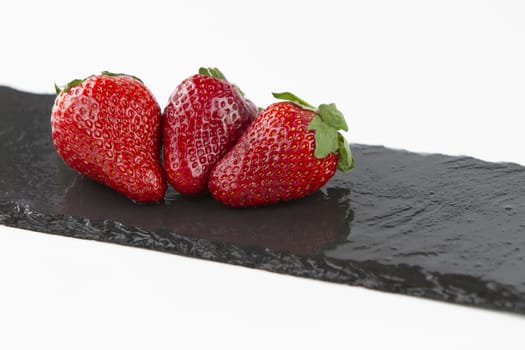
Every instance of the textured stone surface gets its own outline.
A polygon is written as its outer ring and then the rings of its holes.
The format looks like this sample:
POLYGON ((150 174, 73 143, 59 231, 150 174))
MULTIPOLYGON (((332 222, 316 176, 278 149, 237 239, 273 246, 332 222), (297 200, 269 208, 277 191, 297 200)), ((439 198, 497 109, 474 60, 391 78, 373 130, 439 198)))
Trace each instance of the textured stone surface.
POLYGON ((163 203, 155 205, 137 205, 105 187, 81 177, 65 166, 55 153, 50 138, 49 114, 54 97, 20 92, 0 86, 0 224, 38 231, 139 247, 312 278, 496 309, 525 313, 525 167, 515 164, 489 163, 466 157, 417 154, 375 146, 353 145, 358 167, 350 173, 336 175, 322 191, 301 200, 266 208, 242 210, 229 209, 207 197, 184 198, 170 189, 163 203))

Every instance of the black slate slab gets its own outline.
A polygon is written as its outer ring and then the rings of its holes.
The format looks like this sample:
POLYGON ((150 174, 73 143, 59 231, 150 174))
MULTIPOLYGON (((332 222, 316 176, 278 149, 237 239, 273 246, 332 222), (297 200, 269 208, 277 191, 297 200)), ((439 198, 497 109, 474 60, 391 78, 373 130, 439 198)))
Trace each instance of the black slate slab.
POLYGON ((139 247, 262 269, 282 273, 483 307, 525 313, 525 167, 516 164, 490 163, 467 157, 453 157, 433 154, 424 155, 374 146, 352 145, 358 167, 348 174, 338 174, 322 190, 307 198, 267 208, 241 210, 229 209, 207 197, 184 198, 170 189, 163 203, 155 205, 136 205, 106 187, 85 179, 65 166, 55 152, 50 139, 49 117, 54 96, 29 94, 0 86, 0 224, 37 231, 139 247))

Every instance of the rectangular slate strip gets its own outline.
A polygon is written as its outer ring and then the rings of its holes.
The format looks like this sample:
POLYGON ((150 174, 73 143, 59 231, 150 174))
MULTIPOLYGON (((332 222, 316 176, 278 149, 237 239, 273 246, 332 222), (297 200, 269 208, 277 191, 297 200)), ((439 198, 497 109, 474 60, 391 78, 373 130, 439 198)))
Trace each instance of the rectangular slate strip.
POLYGON ((104 186, 86 179, 69 169, 58 157, 51 142, 49 118, 54 96, 25 93, 0 86, 0 224, 36 231, 132 246, 250 267, 281 273, 488 308, 525 314, 525 167, 509 163, 488 163, 468 157, 454 157, 436 154, 424 155, 376 146, 353 145, 357 167, 348 174, 337 174, 322 190, 307 198, 271 207, 239 210, 227 208, 209 197, 185 198, 170 189, 162 203, 154 205, 137 205, 104 186))

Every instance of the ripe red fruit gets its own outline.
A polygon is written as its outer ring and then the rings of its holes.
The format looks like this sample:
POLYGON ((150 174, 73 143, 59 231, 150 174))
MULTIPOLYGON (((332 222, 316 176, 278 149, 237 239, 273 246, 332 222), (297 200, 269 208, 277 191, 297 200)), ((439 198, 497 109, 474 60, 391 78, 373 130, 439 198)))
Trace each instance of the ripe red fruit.
POLYGON ((234 85, 228 82, 217 68, 209 69, 200 68, 199 74, 189 77, 180 84, 172 94, 164 111, 163 128, 164 164, 168 181, 178 192, 188 195, 194 195, 207 191, 207 183, 211 170, 216 163, 235 143, 238 138, 253 120, 257 114, 257 108, 252 102, 244 98, 242 92, 234 85))
POLYGON ((237 143, 216 165, 211 174, 209 182, 209 190, 214 197, 225 204, 234 207, 260 206, 303 197, 317 190, 328 182, 338 168, 344 171, 350 170, 354 164, 348 143, 337 129, 348 130, 343 116, 336 108, 334 104, 323 104, 315 108, 304 101, 289 93, 281 93, 273 96, 290 101, 272 104, 259 114, 255 120, 240 138, 237 143))
POLYGON ((91 76, 83 80, 78 79, 71 82, 61 91, 57 88, 57 97, 54 104, 51 117, 52 139, 58 153, 69 166, 81 174, 110 187, 136 202, 155 202, 162 199, 166 190, 166 185, 160 160, 160 137, 161 115, 160 108, 153 95, 138 78, 126 75, 104 72, 100 75, 91 76))

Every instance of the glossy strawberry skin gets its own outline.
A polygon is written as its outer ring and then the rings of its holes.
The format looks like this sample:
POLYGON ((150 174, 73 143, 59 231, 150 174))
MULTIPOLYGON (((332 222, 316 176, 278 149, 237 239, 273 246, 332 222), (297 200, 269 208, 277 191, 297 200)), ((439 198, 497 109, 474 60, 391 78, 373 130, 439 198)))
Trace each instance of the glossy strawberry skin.
POLYGON ((166 184, 160 160, 160 137, 161 115, 160 108, 152 94, 139 80, 123 75, 114 76, 100 75, 88 78, 79 85, 73 87, 67 91, 60 92, 55 101, 51 114, 52 139, 58 153, 66 164, 81 174, 110 187, 136 202, 156 202, 162 199, 166 190, 166 184))
POLYGON ((212 168, 216 163, 235 143, 238 138, 253 120, 257 113, 257 108, 252 102, 244 98, 233 84, 221 79, 201 74, 197 74, 183 81, 172 94, 164 111, 163 128, 164 163, 168 182, 179 192, 186 195, 196 195, 207 191, 207 182, 212 168))
POLYGON ((319 189, 334 175, 337 167, 338 157, 334 152, 321 159, 314 157, 315 144, 314 131, 308 130, 308 126, 316 113, 289 102, 277 102, 261 112, 235 145, 217 164, 211 174, 209 182, 209 190, 213 197, 229 206, 236 207, 262 206, 303 197, 319 189))

